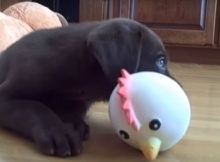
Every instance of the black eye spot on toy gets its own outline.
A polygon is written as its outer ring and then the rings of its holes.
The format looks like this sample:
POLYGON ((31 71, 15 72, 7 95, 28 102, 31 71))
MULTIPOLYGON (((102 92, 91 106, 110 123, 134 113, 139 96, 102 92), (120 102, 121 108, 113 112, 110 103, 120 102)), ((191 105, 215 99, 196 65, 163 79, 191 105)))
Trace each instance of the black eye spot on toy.
POLYGON ((161 123, 159 119, 154 119, 152 120, 151 120, 149 124, 149 128, 154 131, 159 130, 161 126, 161 123))
POLYGON ((126 131, 122 130, 119 131, 120 136, 124 139, 129 139, 130 138, 128 133, 126 131))

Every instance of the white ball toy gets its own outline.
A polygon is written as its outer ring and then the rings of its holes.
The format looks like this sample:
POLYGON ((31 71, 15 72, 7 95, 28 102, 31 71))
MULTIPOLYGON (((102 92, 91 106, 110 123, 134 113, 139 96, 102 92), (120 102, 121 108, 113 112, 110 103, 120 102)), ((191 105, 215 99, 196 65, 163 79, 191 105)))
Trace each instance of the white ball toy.
POLYGON ((142 72, 130 74, 124 69, 122 71, 122 76, 118 80, 118 84, 113 91, 110 97, 109 104, 109 115, 111 124, 118 135, 124 142, 137 149, 141 150, 145 157, 149 160, 153 160, 157 158, 159 152, 168 150, 179 142, 185 134, 189 126, 191 114, 190 105, 187 95, 177 82, 167 76, 154 72, 142 72))

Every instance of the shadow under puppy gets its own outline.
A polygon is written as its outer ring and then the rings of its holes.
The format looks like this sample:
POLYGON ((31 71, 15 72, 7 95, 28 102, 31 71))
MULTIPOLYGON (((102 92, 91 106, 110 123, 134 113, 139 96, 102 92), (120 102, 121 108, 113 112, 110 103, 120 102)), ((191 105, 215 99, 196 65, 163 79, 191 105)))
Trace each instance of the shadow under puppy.
POLYGON ((1 54, 0 59, 0 126, 21 135, 34 141, 41 152, 49 155, 62 156, 62 157, 78 155, 82 150, 82 146, 83 140, 87 139, 89 134, 89 127, 84 121, 85 114, 92 103, 98 101, 107 101, 113 89, 116 85, 121 69, 125 68, 128 72, 133 73, 143 71, 154 71, 171 77, 167 68, 167 55, 163 44, 158 36, 147 27, 135 21, 122 18, 116 18, 104 21, 73 24, 65 27, 50 29, 45 29, 33 32, 25 36, 13 44, 1 54))

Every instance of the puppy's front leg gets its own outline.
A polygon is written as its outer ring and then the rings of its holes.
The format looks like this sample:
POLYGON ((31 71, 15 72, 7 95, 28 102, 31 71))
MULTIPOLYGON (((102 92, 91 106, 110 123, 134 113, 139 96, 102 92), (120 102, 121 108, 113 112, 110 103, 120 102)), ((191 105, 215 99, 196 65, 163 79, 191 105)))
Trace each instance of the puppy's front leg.
POLYGON ((73 131, 73 129, 68 128, 50 108, 39 102, 30 100, 5 99, 0 99, 0 126, 4 127, 30 139, 36 142, 37 145, 42 152, 46 154, 60 156, 69 156, 79 154, 82 148, 82 141, 78 133, 73 131))
POLYGON ((82 140, 87 140, 89 137, 90 132, 90 128, 88 124, 85 122, 85 118, 87 110, 88 110, 91 105, 91 102, 87 101, 72 100, 64 99, 60 99, 58 100, 53 100, 53 102, 51 103, 49 103, 49 108, 50 106, 53 110, 60 118, 64 123, 70 126, 70 128, 74 129, 75 131, 79 132, 80 136, 82 140))

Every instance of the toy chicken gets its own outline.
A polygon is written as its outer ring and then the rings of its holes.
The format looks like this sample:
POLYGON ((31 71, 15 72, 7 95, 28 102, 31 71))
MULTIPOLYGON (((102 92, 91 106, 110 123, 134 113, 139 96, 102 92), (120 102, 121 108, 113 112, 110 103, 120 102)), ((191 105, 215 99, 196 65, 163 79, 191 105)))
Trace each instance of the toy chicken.
POLYGON ((168 150, 179 142, 185 134, 189 126, 191 113, 189 100, 186 94, 176 81, 164 75, 154 72, 141 72, 130 74, 124 69, 122 71, 122 75, 118 80, 118 84, 113 91, 110 97, 109 104, 109 115, 112 126, 120 138, 126 143, 136 149, 140 150, 146 158, 148 160, 155 160, 160 152, 168 150))

